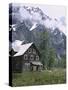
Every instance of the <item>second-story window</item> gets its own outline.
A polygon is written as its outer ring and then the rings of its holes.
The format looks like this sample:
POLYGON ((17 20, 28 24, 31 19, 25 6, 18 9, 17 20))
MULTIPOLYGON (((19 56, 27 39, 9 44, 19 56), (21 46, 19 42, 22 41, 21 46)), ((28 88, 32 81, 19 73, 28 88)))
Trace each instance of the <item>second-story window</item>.
POLYGON ((34 55, 30 55, 30 60, 34 60, 34 55))
POLYGON ((30 48, 28 51, 28 53, 32 53, 32 49, 30 48))
POLYGON ((36 54, 36 50, 34 48, 33 50, 33 54, 36 54))
POLYGON ((28 60, 28 55, 26 53, 24 56, 24 60, 28 60))
POLYGON ((39 60, 39 56, 37 54, 36 59, 37 60, 39 60))

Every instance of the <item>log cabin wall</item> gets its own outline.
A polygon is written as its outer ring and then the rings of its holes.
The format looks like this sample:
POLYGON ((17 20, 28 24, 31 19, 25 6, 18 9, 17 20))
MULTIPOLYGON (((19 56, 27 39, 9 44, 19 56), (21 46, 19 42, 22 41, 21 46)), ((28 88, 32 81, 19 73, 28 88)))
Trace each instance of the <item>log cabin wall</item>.
POLYGON ((22 56, 18 56, 20 57, 13 57, 12 60, 12 72, 22 72, 22 64, 23 64, 22 60, 22 56))
POLYGON ((31 64, 32 61, 39 61, 40 57, 38 50, 36 49, 34 45, 32 45, 23 55, 14 57, 12 59, 12 71, 15 72, 20 72, 27 71, 31 71, 33 66, 31 64))
POLYGON ((31 66, 30 62, 33 61, 39 61, 39 57, 40 58, 38 53, 36 49, 35 50, 34 46, 31 46, 24 54, 22 58, 23 58, 23 71, 27 71, 26 70, 30 71, 32 66, 31 66))

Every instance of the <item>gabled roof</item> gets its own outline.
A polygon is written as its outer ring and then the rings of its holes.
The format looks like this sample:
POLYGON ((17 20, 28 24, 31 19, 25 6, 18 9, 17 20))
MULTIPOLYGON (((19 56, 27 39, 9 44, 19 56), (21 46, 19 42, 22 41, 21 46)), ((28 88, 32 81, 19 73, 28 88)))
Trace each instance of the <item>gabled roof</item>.
POLYGON ((14 57, 17 56, 23 55, 33 43, 34 42, 26 44, 20 46, 18 51, 14 56, 14 57))
POLYGON ((12 49, 14 52, 18 52, 21 45, 23 44, 24 40, 23 41, 19 40, 15 40, 15 41, 11 43, 9 40, 9 53, 12 49))

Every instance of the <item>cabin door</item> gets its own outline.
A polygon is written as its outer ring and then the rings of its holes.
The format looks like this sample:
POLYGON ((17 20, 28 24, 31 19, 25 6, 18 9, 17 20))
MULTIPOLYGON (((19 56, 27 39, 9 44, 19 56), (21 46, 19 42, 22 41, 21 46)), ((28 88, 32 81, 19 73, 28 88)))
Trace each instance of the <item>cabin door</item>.
POLYGON ((30 63, 24 63, 23 70, 26 71, 30 71, 30 63))
POLYGON ((37 66, 33 66, 33 71, 36 71, 37 70, 37 66))

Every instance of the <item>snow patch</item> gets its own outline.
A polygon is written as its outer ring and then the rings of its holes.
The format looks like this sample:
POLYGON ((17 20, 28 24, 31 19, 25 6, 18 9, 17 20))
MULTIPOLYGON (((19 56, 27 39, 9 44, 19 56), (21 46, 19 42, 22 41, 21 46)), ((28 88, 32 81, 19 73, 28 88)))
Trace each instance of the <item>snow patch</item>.
MULTIPOLYGON (((63 16, 64 17, 60 16, 62 17, 56 17, 52 18, 51 16, 51 20, 50 18, 49 20, 50 16, 48 16, 42 12, 41 9, 32 7, 28 6, 30 7, 26 6, 20 6, 18 13, 18 16, 17 16, 20 21, 22 21, 26 19, 29 19, 33 22, 31 23, 35 22, 31 28, 30 27, 30 31, 34 30, 37 26, 37 22, 38 23, 46 25, 44 26, 53 30, 56 28, 57 28, 66 35, 66 27, 65 29, 66 26, 65 21, 65 17, 63 16), (43 16, 47 19, 43 19, 42 21, 42 16, 43 16), (41 11, 42 13, 43 15, 40 14, 41 11), (31 13, 29 13, 30 10, 31 13), (36 12, 35 13, 35 11, 36 11, 36 12)), ((15 26, 12 26, 14 32, 15 30, 16 32, 16 30, 15 26)))
POLYGON ((37 23, 34 23, 32 27, 31 26, 30 31, 34 30, 37 26, 37 23))
POLYGON ((9 31, 12 31, 10 30, 16 31, 16 24, 12 24, 14 25, 10 25, 10 27, 9 31))
POLYGON ((13 51, 18 51, 20 47, 24 41, 16 40, 13 42, 12 43, 12 48, 15 50, 13 51))

